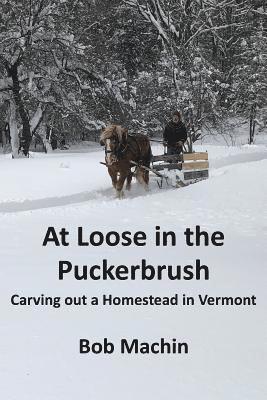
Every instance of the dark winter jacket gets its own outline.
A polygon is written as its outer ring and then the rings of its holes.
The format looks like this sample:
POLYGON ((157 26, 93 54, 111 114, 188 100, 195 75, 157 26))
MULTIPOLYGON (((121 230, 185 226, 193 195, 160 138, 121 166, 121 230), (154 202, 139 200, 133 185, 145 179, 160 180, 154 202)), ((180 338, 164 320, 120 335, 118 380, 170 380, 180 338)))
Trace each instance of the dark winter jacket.
POLYGON ((179 123, 173 123, 175 122, 171 121, 166 125, 163 136, 164 140, 165 141, 170 145, 174 145, 179 141, 185 142, 187 138, 187 133, 186 128, 182 121, 177 122, 179 123))

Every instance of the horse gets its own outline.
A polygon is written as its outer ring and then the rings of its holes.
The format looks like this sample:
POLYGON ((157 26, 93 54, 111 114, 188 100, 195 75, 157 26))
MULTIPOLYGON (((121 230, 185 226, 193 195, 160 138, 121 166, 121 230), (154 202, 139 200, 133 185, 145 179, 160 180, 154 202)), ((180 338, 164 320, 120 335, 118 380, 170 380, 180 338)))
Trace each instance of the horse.
POLYGON ((152 155, 150 142, 146 135, 141 134, 129 135, 127 129, 119 125, 111 125, 103 129, 100 138, 100 144, 105 147, 105 165, 106 165, 118 198, 124 197, 123 187, 126 179, 127 183, 125 188, 130 191, 133 174, 131 168, 136 165, 135 177, 140 184, 147 190, 149 181, 149 170, 141 167, 149 167, 152 155), (135 162, 134 166, 131 162, 135 162))

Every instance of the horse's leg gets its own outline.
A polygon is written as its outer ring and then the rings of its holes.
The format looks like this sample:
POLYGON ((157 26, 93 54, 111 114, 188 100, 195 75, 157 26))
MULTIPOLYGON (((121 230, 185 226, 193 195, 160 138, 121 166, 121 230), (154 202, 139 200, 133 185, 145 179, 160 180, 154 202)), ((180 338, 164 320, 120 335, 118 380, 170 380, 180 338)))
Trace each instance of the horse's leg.
POLYGON ((117 183, 117 173, 115 173, 115 174, 112 178, 112 184, 114 188, 115 189, 116 189, 117 183))
POLYGON ((108 171, 112 181, 112 186, 113 184, 114 189, 116 189, 117 183, 117 172, 113 170, 115 169, 110 168, 108 168, 108 171))
POLYGON ((145 170, 144 179, 146 185, 146 189, 148 190, 149 180, 149 173, 150 172, 146 171, 145 170))
POLYGON ((127 179, 126 190, 130 190, 131 189, 131 185, 133 174, 134 173, 130 172, 127 177, 127 179))
MULTIPOLYGON (((152 155, 151 149, 149 144, 149 146, 148 153, 144 161, 145 161, 144 164, 145 167, 150 168, 150 163, 152 155)), ((149 171, 144 169, 143 170, 143 177, 145 184, 145 189, 148 190, 149 178, 149 171)))
POLYGON ((148 190, 148 172, 141 168, 137 168, 136 174, 136 178, 139 183, 143 186, 145 190, 148 190))
POLYGON ((117 197, 120 199, 124 197, 123 188, 124 183, 126 178, 127 178, 127 175, 125 174, 120 173, 119 176, 119 178, 117 182, 116 189, 117 193, 117 197))

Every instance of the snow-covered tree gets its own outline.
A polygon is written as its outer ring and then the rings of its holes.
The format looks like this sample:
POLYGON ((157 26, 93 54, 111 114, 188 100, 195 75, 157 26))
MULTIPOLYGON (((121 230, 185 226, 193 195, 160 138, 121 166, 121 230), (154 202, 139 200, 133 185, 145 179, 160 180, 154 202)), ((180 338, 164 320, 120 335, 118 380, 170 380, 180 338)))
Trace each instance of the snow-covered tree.
POLYGON ((256 124, 260 126, 266 125, 267 115, 267 77, 266 73, 267 69, 267 31, 261 16, 257 15, 256 22, 253 17, 253 26, 250 31, 250 35, 243 39, 241 43, 240 59, 238 64, 235 69, 233 76, 233 96, 234 103, 233 105, 235 113, 249 119, 249 143, 252 144, 254 140, 256 124), (255 27, 255 22, 257 23, 255 27))
POLYGON ((10 106, 9 108, 11 132, 14 157, 21 151, 24 155, 28 155, 31 139, 45 116, 55 112, 81 115, 81 92, 88 90, 93 91, 95 86, 100 85, 103 80, 86 61, 85 48, 81 39, 81 27, 77 30, 77 24, 72 21, 75 16, 75 2, 80 12, 89 10, 91 5, 87 2, 80 2, 45 0, 8 1, 2 0, 0 7, 0 60, 1 64, 0 71, 1 75, 0 88, 5 98, 9 97, 10 106), (19 141, 17 137, 19 131, 19 141))
POLYGON ((98 130, 104 123, 115 122, 152 133, 160 131, 174 109, 181 109, 190 132, 190 146, 199 136, 203 125, 213 126, 230 115, 245 115, 251 119, 252 133, 256 122, 262 123, 265 105, 266 37, 266 10, 264 1, 202 0, 112 0, 1 0, 0 5, 0 107, 4 107, 4 122, 9 121, 12 139, 13 157, 28 153, 33 135, 40 137, 49 149, 46 137, 52 130, 59 138, 63 133, 73 137, 88 129, 98 130))
MULTIPOLYGON (((241 42, 243 37, 247 37, 251 30, 251 25, 248 21, 248 14, 264 14, 263 2, 222 0, 222 1, 205 0, 201 1, 181 0, 176 1, 172 0, 167 2, 160 0, 125 0, 125 3, 134 8, 158 34, 165 49, 165 63, 168 67, 173 86, 174 92, 170 91, 173 106, 182 110, 186 120, 191 129, 191 138, 193 142, 198 136, 198 131, 204 123, 213 124, 222 119, 224 115, 229 115, 232 106, 231 99, 233 92, 233 77, 236 70, 242 62, 239 56, 241 42)), ((165 83, 170 79, 165 74, 165 83)))

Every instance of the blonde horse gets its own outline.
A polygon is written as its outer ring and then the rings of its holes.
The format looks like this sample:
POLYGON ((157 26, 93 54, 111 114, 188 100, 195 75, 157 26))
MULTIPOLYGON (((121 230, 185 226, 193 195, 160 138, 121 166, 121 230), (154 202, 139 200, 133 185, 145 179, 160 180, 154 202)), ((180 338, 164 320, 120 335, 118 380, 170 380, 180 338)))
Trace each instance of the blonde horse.
POLYGON ((149 167, 152 153, 149 140, 146 136, 141 134, 135 135, 129 135, 128 130, 119 125, 111 125, 104 129, 103 128, 100 138, 100 144, 105 147, 105 162, 118 198, 123 198, 123 187, 126 179, 127 183, 125 189, 130 190, 133 173, 132 174, 131 168, 135 165, 131 162, 137 163, 135 174, 137 181, 147 189, 149 181, 149 171, 145 170, 142 166, 149 167))

